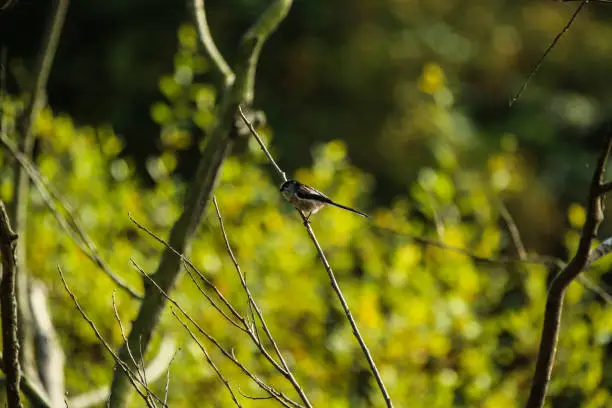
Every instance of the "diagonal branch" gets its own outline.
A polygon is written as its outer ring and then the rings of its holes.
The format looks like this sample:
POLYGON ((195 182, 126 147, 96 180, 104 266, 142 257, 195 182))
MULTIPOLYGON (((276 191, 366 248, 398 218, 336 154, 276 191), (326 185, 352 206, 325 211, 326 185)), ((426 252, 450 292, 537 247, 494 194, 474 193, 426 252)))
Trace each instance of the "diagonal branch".
POLYGON ((94 322, 87 315, 80 305, 76 296, 69 287, 65 279, 61 269, 58 265, 58 270, 61 280, 66 291, 69 295, 75 305, 75 306, 83 318, 91 328, 101 344, 103 345, 116 362, 117 366, 127 374, 130 383, 146 403, 147 407, 151 408, 155 407, 155 403, 153 399, 155 397, 158 401, 162 401, 142 383, 133 372, 126 362, 120 359, 108 342, 104 338, 97 328, 94 322), (139 384, 145 388, 146 388, 146 394, 140 389, 139 384))
MULTIPOLYGON (((307 408, 311 406, 305 393, 295 378, 274 339, 262 313, 247 285, 246 278, 239 265, 232 251, 218 206, 214 196, 213 201, 216 210, 227 251, 236 269, 243 287, 247 296, 249 306, 254 310, 261 323, 263 329, 275 350, 281 362, 280 365, 266 349, 259 337, 257 331, 257 324, 254 317, 252 326, 231 304, 214 284, 200 272, 189 259, 174 249, 164 240, 130 216, 130 218, 135 225, 157 241, 165 246, 179 256, 187 268, 189 276, 199 291, 224 318, 231 324, 248 335, 267 361, 284 377, 290 382, 304 403, 307 408), (239 323, 237 323, 225 313, 221 307, 207 294, 194 275, 198 275, 199 279, 207 285, 216 295, 239 323)), ((132 260, 133 264, 143 276, 149 278, 132 260)), ((174 300, 169 301, 174 304, 174 300)))
POLYGON ((586 222, 583 227, 578 248, 575 255, 568 264, 555 278, 552 282, 548 292, 539 351, 529 397, 526 404, 526 408, 539 408, 543 406, 554 363, 559 334, 564 296, 568 286, 583 270, 587 264, 592 242, 603 219, 602 198, 604 193, 602 192, 603 178, 606 165, 612 146, 612 133, 606 136, 605 145, 602 150, 593 175, 588 195, 586 222))
POLYGON ((178 316, 174 310, 171 311, 173 315, 186 330, 195 343, 196 343, 204 355, 207 362, 227 389, 232 399, 236 406, 242 408, 242 406, 237 399, 235 394, 228 381, 214 362, 210 356, 208 352, 204 346, 197 338, 193 332, 182 319, 178 316))
MULTIPOLYGON (((392 401, 384 384, 374 360, 365 342, 353 317, 349 307, 338 284, 333 271, 307 219, 302 212, 298 210, 308 234, 316 248, 320 259, 329 277, 331 285, 337 297, 340 302, 351 327, 354 336, 357 340, 367 361, 371 371, 375 378, 386 405, 390 408, 393 406, 392 401)), ((275 162, 260 137, 239 107, 241 116, 243 120, 264 151, 282 179, 286 182, 286 175, 275 162)))
POLYGON ((188 313, 156 283, 150 275, 149 275, 132 259, 131 261, 133 266, 140 272, 142 276, 156 288, 164 298, 180 311, 183 316, 188 319, 191 324, 205 337, 227 358, 235 365, 246 375, 254 381, 261 389, 265 391, 273 398, 286 407, 302 407, 301 405, 295 402, 286 396, 281 392, 268 385, 251 372, 239 361, 237 359, 232 351, 231 353, 224 348, 214 337, 207 332, 199 325, 193 319, 188 313))
MULTIPOLYGON (((293 374, 281 352, 268 327, 261 311, 253 297, 247 284, 246 279, 240 267, 231 247, 224 225, 221 213, 215 197, 213 197, 213 201, 221 230, 223 236, 227 251, 239 276, 243 288, 247 296, 249 304, 255 311, 262 325, 263 330, 273 347, 284 369, 285 370, 279 370, 292 385, 306 406, 307 407, 312 407, 304 391, 293 374)), ((261 351, 269 361, 273 359, 263 347, 262 343, 255 335, 254 329, 249 329, 249 333, 253 341, 257 344, 261 351)), ((256 329, 257 323, 254 319, 253 326, 256 329)))
POLYGON ((68 203, 52 188, 25 154, 21 153, 11 141, 3 135, 0 135, 0 143, 4 145, 27 175, 32 181, 39 192, 43 200, 60 226, 68 235, 82 252, 97 266, 120 288, 129 294, 133 298, 141 300, 142 296, 129 286, 120 276, 113 272, 109 265, 104 261, 90 237, 80 225, 75 214, 68 203), (59 207, 60 205, 67 216, 64 215, 59 207))
MULTIPOLYGON (((254 77, 260 53, 264 43, 285 17, 292 4, 292 0, 275 0, 263 13, 248 32, 243 36, 234 68, 236 79, 232 86, 224 90, 217 113, 216 122, 198 165, 194 179, 188 187, 183 210, 179 218, 172 227, 168 243, 180 253, 188 252, 192 236, 210 202, 223 162, 232 149, 237 135, 234 128, 234 124, 238 106, 243 103, 251 104, 254 93, 254 77)), ((127 353, 128 347, 132 348, 141 343, 145 351, 157 325, 166 302, 165 298, 152 286, 147 284, 145 298, 141 304, 138 314, 134 321, 127 341, 123 345, 119 353, 120 360, 125 361, 131 366, 127 353)), ((171 291, 181 270, 181 258, 168 249, 163 252, 154 276, 156 281, 165 292, 171 291)), ((110 406, 122 408, 128 406, 130 389, 128 379, 122 370, 115 370, 111 390, 110 406)))
MULTIPOLYGON (((531 80, 535 75, 541 66, 548 55, 553 49, 559 41, 564 34, 568 31, 582 9, 590 0, 571 0, 574 1, 580 1, 580 3, 566 24, 560 32, 556 36, 549 45, 527 77, 514 97, 510 100, 509 104, 510 108, 520 97, 528 85, 531 80)), ((563 0, 568 1, 570 0, 563 0)))
MULTIPOLYGON (((147 365, 145 372, 149 382, 154 382, 161 378, 167 372, 176 352, 176 343, 172 337, 164 337, 162 340, 156 355, 147 365)), ((68 400, 68 407, 73 408, 87 408, 100 405, 106 401, 110 394, 110 386, 103 386, 99 388, 76 396, 68 400)), ((164 404, 167 404, 165 397, 164 404)))

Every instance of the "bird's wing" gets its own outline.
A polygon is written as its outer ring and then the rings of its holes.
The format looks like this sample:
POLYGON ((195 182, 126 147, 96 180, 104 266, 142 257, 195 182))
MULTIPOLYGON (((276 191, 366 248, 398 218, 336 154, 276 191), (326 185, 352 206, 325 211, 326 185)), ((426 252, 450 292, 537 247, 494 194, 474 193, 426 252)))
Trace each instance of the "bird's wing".
POLYGON ((325 202, 330 204, 334 202, 328 197, 324 194, 317 190, 311 187, 307 186, 303 184, 300 184, 296 191, 296 195, 300 198, 305 199, 312 199, 325 202))

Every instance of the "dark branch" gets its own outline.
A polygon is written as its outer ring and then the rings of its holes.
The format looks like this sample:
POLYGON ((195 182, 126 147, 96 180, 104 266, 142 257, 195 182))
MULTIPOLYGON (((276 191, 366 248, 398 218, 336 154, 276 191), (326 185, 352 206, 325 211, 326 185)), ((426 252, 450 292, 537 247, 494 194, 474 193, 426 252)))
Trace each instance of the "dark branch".
MULTIPOLYGON (((28 176, 19 163, 15 162, 13 166, 13 200, 11 204, 9 213, 12 224, 20 238, 20 245, 16 248, 17 290, 17 295, 19 319, 19 330, 18 334, 21 346, 21 352, 20 357, 23 369, 33 381, 39 381, 37 375, 32 312, 29 307, 27 288, 28 284, 26 249, 28 240, 26 235, 27 227, 30 186, 28 176)), ((31 157, 35 138, 32 128, 46 99, 46 89, 48 81, 69 5, 69 0, 54 0, 38 54, 37 63, 34 73, 35 79, 24 111, 20 117, 17 126, 19 134, 19 151, 29 158, 31 157)))
POLYGON ((4 367, 6 378, 7 403, 10 408, 22 407, 19 392, 20 392, 21 370, 19 360, 19 353, 17 317, 17 303, 15 290, 16 284, 15 248, 17 236, 12 230, 4 204, 0 200, 0 251, 2 258, 2 278, 0 284, 0 300, 1 308, 4 367))
POLYGON ((584 269, 588 261, 592 242, 597 233, 599 226, 603 219, 602 198, 602 191, 603 177, 612 144, 612 134, 606 136, 606 141, 599 158, 591 182, 588 197, 586 222, 583 227, 578 248, 575 255, 568 264, 555 278, 552 282, 548 293, 543 326, 535 372, 526 408, 539 408, 543 406, 554 363, 559 334, 564 296, 568 286, 584 269))

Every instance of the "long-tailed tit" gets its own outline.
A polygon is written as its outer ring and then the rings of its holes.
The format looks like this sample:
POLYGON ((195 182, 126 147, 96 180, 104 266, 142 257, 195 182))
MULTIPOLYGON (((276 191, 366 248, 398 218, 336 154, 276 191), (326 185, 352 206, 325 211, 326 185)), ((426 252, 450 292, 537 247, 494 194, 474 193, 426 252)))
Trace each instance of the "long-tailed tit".
POLYGON ((294 180, 288 180, 281 185, 280 190, 283 197, 297 208, 303 212, 307 220, 312 215, 327 205, 331 205, 343 209, 347 210, 367 218, 368 215, 352 208, 336 203, 324 194, 311 187, 294 180))

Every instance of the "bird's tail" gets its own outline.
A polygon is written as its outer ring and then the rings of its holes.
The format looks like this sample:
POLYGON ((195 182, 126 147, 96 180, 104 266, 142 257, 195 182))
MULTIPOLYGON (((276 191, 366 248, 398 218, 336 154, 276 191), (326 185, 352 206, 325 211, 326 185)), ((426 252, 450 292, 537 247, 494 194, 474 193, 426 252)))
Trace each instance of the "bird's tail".
POLYGON ((359 215, 365 218, 369 218, 370 217, 366 214, 355 209, 342 205, 332 201, 330 204, 339 208, 344 209, 359 215))

